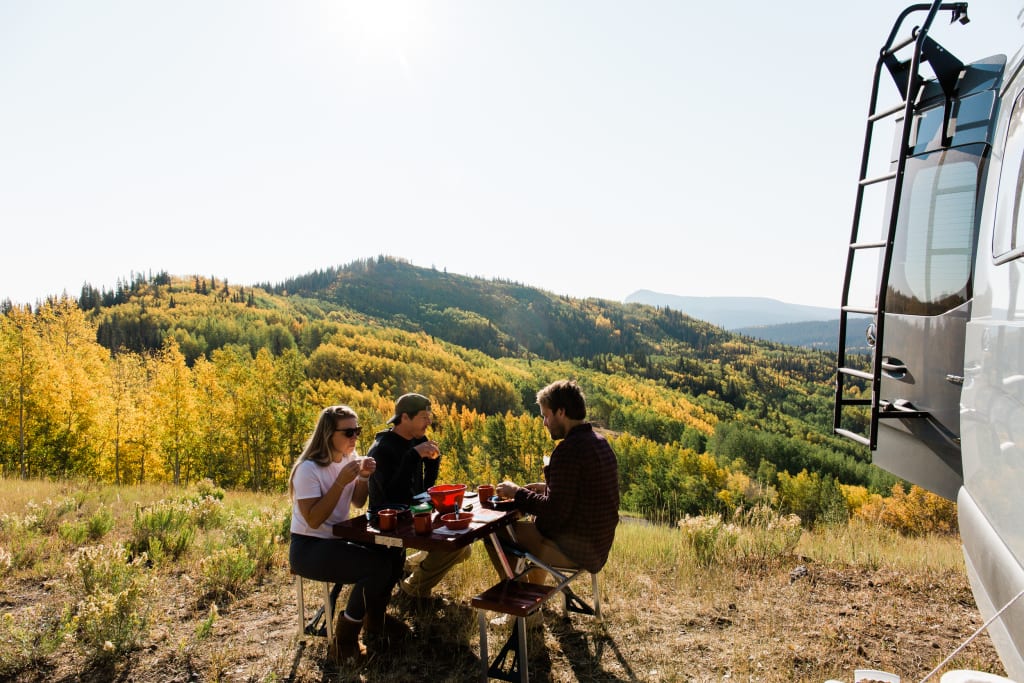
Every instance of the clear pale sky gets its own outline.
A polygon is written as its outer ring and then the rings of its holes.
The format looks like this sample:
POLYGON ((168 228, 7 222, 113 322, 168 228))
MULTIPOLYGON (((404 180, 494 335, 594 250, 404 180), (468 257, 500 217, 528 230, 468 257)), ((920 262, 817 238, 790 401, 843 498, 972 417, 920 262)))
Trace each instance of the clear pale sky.
MULTIPOLYGON (((838 307, 873 64, 903 1, 737 3, 648 0, 464 0, 351 2, 300 0, 0 0, 0 298, 26 304, 63 291, 77 297, 84 282, 109 289, 133 272, 213 275, 241 285, 287 278, 383 253, 454 273, 507 279, 566 295, 620 300, 639 288, 686 296, 763 296, 806 305, 838 307)), ((971 24, 949 28, 947 14, 937 19, 934 36, 963 61, 1017 49, 1021 0, 971 2, 971 24)))

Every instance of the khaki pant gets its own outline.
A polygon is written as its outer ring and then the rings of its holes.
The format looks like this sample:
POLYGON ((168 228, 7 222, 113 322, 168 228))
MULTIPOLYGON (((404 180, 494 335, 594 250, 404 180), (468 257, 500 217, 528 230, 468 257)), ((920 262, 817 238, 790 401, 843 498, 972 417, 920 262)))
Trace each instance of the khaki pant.
POLYGON ((418 551, 405 559, 405 569, 412 574, 401 581, 401 589, 404 593, 416 597, 429 597, 433 588, 439 583, 447 572, 457 564, 466 560, 471 554, 470 545, 453 551, 418 551))
MULTIPOLYGON (((548 565, 557 568, 577 568, 577 563, 566 556, 554 541, 541 534, 532 520, 518 520, 509 527, 499 531, 498 536, 505 540, 510 540, 526 550, 548 565)), ((543 584, 550 575, 546 570, 540 569, 530 570, 526 575, 527 582, 543 584)), ((487 549, 493 563, 501 574, 501 570, 493 549, 488 540, 487 549)))

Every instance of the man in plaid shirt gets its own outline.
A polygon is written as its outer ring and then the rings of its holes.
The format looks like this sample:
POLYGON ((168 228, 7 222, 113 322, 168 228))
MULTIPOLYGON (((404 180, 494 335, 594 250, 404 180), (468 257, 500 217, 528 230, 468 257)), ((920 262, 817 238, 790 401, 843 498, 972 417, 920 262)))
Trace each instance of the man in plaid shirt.
MULTIPOLYGON (((617 459, 607 440, 586 421, 585 399, 578 385, 570 380, 559 380, 539 391, 537 397, 546 428, 553 439, 559 441, 544 469, 544 482, 527 484, 521 487, 510 481, 501 482, 495 489, 500 498, 514 499, 517 510, 534 515, 534 521, 518 520, 512 528, 517 543, 546 563, 558 567, 581 567, 592 573, 599 571, 606 562, 618 521, 619 496, 617 459)), ((542 571, 530 579, 542 580, 542 571)))

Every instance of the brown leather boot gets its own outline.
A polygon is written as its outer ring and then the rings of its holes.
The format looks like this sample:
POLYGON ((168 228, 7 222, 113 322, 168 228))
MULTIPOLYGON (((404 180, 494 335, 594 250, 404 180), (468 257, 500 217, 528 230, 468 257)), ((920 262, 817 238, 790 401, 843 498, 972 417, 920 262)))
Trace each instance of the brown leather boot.
POLYGON ((405 640, 411 636, 411 631, 407 625, 395 618, 380 611, 367 611, 364 620, 364 637, 368 650, 372 653, 385 651, 391 646, 405 640))
POLYGON ((335 633, 335 640, 329 653, 336 662, 343 663, 357 663, 365 657, 366 651, 359 639, 359 635, 363 622, 354 622, 342 615, 337 621, 335 633))

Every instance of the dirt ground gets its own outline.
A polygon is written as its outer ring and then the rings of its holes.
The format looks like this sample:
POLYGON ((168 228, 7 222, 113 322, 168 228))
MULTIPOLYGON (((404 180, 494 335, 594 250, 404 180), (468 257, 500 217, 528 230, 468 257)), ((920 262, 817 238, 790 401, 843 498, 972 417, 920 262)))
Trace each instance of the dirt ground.
MULTIPOLYGON (((545 609, 543 629, 530 635, 530 681, 824 681, 831 678, 852 682, 854 668, 871 668, 899 673, 905 681, 919 681, 982 624, 965 578, 955 571, 918 575, 884 570, 818 566, 796 558, 770 570, 742 570, 691 594, 681 594, 670 578, 617 571, 603 573, 602 598, 604 621, 576 614, 566 618, 560 608, 545 609)), ((72 645, 11 680, 28 683, 98 682, 169 683, 200 681, 286 681, 301 682, 368 681, 429 682, 481 680, 477 617, 464 597, 445 593, 432 605, 409 608, 390 607, 390 612, 410 626, 411 637, 358 668, 337 668, 328 659, 324 637, 298 638, 293 580, 283 568, 260 586, 220 608, 209 635, 196 635, 209 607, 197 599, 194 584, 185 574, 166 578, 152 597, 151 624, 141 648, 113 666, 90 666, 83 651, 72 645)), ((51 586, 14 582, 0 596, 3 611, 17 611, 32 603, 60 603, 51 586)), ((1004 674, 987 635, 980 636, 946 668, 973 668, 1004 674)), ((509 624, 489 623, 490 657, 494 657, 509 631, 509 624)), ((314 611, 317 589, 307 584, 307 615, 314 611)))

